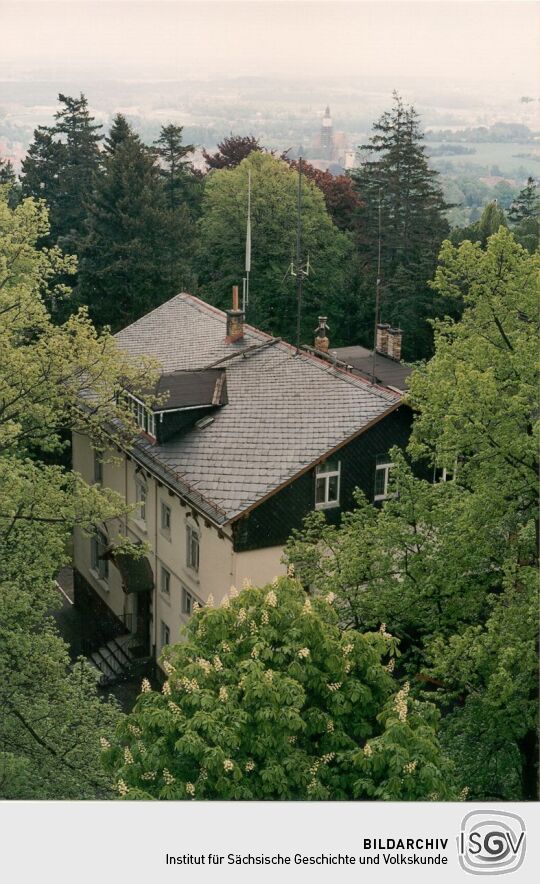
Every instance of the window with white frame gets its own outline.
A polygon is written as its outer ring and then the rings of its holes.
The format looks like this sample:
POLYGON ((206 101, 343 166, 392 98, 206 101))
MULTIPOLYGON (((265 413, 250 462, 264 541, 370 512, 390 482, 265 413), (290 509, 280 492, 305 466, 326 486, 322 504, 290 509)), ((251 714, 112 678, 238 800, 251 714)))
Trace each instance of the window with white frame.
POLYGON ((317 509, 329 508, 339 506, 341 461, 334 458, 330 458, 316 468, 315 485, 315 505, 317 509))
POLYGON ((390 473, 395 464, 390 461, 387 455, 377 457, 375 476, 375 482, 374 499, 375 501, 387 499, 389 496, 389 485, 390 473))
POLYGON ((200 537, 198 529, 194 526, 188 523, 187 528, 187 566, 198 572, 199 566, 199 559, 200 537))
POLYGON ((137 479, 135 485, 135 495, 137 507, 135 517, 140 523, 146 524, 146 514, 147 492, 147 487, 145 482, 141 479, 137 479))
POLYGON ((171 528, 171 508, 165 503, 161 500, 160 514, 160 526, 161 530, 165 535, 170 536, 171 528))
POLYGON ((137 424, 142 430, 155 439, 156 437, 156 422, 154 413, 138 399, 131 394, 126 395, 127 404, 137 424))
POLYGON ((93 471, 94 473, 94 483, 98 484, 102 484, 103 480, 103 461, 102 454, 94 449, 93 471))
POLYGON ((99 530, 91 539, 90 543, 91 547, 91 567, 95 574, 102 580, 107 581, 109 577, 109 564, 108 560, 105 556, 108 544, 106 535, 99 530))
POLYGON ((160 587, 161 593, 169 597, 170 596, 171 574, 164 566, 161 566, 160 577, 160 587))
POLYGON ((160 626, 160 647, 162 648, 166 645, 170 645, 170 630, 168 625, 163 621, 161 621, 160 626))
POLYGON ((181 609, 182 613, 189 616, 193 613, 194 606, 197 601, 196 597, 183 586, 182 591, 181 609))

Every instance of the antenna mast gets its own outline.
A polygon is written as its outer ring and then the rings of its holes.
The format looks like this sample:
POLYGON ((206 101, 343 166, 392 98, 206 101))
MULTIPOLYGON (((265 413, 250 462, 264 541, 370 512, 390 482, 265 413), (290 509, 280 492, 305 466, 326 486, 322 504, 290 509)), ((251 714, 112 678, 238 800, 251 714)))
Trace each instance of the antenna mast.
POLYGON ((376 382, 376 365, 377 343, 377 330, 379 322, 380 308, 381 280, 381 250, 382 228, 381 212, 382 196, 382 190, 379 186, 378 197, 378 249, 377 272, 376 288, 375 311, 374 334, 371 381, 374 385, 376 382))
POLYGON ((251 267, 251 171, 249 168, 248 173, 248 193, 247 216, 246 238, 245 261, 245 271, 246 275, 243 279, 243 307, 244 315, 249 302, 249 278, 251 267))
POLYGON ((301 192, 302 170, 302 158, 300 155, 298 170, 298 188, 297 211, 297 228, 296 251, 296 266, 295 270, 296 274, 297 312, 296 343, 297 353, 300 348, 301 326, 302 298, 302 285, 304 273, 301 262, 302 255, 301 254, 302 245, 301 240, 302 233, 301 218, 301 192))

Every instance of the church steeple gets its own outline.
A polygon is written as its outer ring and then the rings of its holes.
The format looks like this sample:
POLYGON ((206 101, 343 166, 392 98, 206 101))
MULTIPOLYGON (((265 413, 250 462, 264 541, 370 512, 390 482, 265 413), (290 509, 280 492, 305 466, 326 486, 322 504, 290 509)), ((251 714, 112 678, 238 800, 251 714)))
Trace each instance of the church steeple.
POLYGON ((323 156, 325 159, 330 160, 333 158, 333 128, 329 105, 327 107, 322 121, 321 136, 321 144, 323 156))

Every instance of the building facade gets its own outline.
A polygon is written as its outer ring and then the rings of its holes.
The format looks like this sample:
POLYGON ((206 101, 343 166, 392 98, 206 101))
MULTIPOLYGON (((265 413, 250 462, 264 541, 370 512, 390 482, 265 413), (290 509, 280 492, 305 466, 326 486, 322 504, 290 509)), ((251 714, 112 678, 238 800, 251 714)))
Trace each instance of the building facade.
POLYGON ((106 525, 94 537, 77 530, 74 538, 75 602, 96 620, 109 622, 138 638, 138 655, 158 658, 163 646, 177 640, 194 607, 213 600, 217 605, 233 585, 239 587, 247 580, 259 586, 284 573, 283 546, 293 528, 299 528, 308 512, 319 508, 333 522, 354 505, 353 491, 358 487, 376 504, 386 498, 391 465, 388 453, 393 445, 406 446, 413 416, 397 392, 371 383, 312 352, 301 351, 246 325, 236 304, 226 314, 191 296, 182 293, 118 334, 118 344, 133 355, 154 356, 163 369, 158 388, 160 405, 149 407, 127 392, 142 433, 128 452, 113 443, 101 457, 87 438, 77 434, 73 440, 73 467, 88 483, 97 482, 117 492, 127 503, 129 514, 106 525), (138 560, 114 551, 118 535, 146 546, 138 560))

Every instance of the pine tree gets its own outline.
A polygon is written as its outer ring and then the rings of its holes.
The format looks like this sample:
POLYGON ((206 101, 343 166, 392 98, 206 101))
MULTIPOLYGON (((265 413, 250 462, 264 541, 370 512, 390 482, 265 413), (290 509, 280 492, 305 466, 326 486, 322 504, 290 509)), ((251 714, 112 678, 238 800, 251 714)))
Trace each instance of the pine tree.
POLYGON ((429 354, 431 346, 431 333, 427 320, 431 314, 431 298, 427 282, 434 273, 439 246, 449 230, 443 213, 448 207, 444 201, 436 172, 430 169, 423 145, 418 115, 412 106, 407 107, 398 94, 394 92, 394 105, 373 126, 374 134, 368 143, 359 148, 369 154, 352 176, 362 203, 358 213, 360 231, 357 238, 361 264, 360 290, 363 297, 356 319, 357 325, 356 333, 372 345, 373 307, 378 248, 379 206, 381 219, 382 298, 380 319, 403 328, 405 356, 419 358, 429 354), (408 281, 406 288, 398 291, 398 280, 408 281))
POLYGON ((155 151, 160 161, 160 168, 167 197, 168 206, 171 211, 179 208, 182 203, 187 202, 191 204, 196 202, 199 189, 199 180, 188 157, 195 149, 194 145, 183 143, 183 127, 172 124, 162 127, 159 138, 154 142, 155 151))
POLYGON ((125 117, 119 113, 114 118, 108 135, 104 140, 104 153, 107 155, 113 155, 121 144, 131 139, 140 140, 129 124, 125 117))
POLYGON ((540 199, 538 191, 538 184, 533 177, 528 177, 526 186, 521 190, 516 198, 512 203, 508 211, 508 217, 511 222, 515 224, 532 217, 538 217, 540 214, 540 199))
POLYGON ((62 142, 55 140, 49 127, 40 126, 34 132, 34 139, 22 164, 21 184, 23 197, 32 197, 45 200, 49 211, 50 228, 48 234, 42 237, 40 243, 48 246, 56 244, 59 238, 62 226, 61 209, 61 197, 60 184, 66 163, 66 146, 62 142))
POLYGON ((538 182, 533 178, 529 176, 526 187, 522 189, 510 207, 508 214, 508 218, 512 225, 514 234, 518 242, 532 253, 538 250, 540 242, 540 195, 538 191, 538 182))
POLYGON ((20 188, 18 184, 16 175, 12 164, 10 160, 3 160, 0 156, 0 187, 3 186, 7 187, 8 191, 8 204, 10 208, 15 208, 20 199, 20 188))
POLYGON ((51 231, 48 241, 69 252, 74 250, 75 244, 83 229, 87 213, 86 204, 91 194, 100 163, 99 143, 101 139, 100 128, 90 114, 86 97, 81 93, 77 99, 60 93, 58 97, 61 106, 55 115, 55 125, 48 127, 39 127, 35 130, 34 139, 22 167, 23 195, 45 199, 49 207, 51 231))
POLYGON ((90 205, 86 232, 78 244, 80 266, 77 296, 80 303, 87 304, 92 317, 99 326, 110 324, 115 330, 132 322, 185 287, 190 278, 185 253, 178 245, 182 239, 179 207, 173 220, 168 209, 161 175, 153 151, 144 145, 122 117, 114 120, 106 146, 103 171, 97 182, 93 199, 90 205), (172 242, 178 246, 175 252, 172 248, 172 242))

